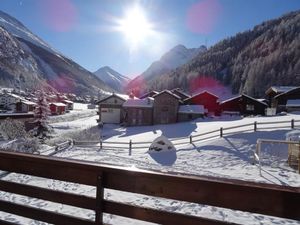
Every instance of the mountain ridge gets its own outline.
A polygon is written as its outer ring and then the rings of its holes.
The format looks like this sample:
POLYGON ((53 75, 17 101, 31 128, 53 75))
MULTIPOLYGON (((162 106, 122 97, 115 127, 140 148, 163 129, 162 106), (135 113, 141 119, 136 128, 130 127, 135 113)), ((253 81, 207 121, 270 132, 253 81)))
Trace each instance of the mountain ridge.
POLYGON ((198 55, 187 63, 169 72, 161 74, 161 76, 145 81, 143 85, 142 91, 153 90, 161 90, 166 88, 170 89, 180 87, 192 94, 197 85, 202 85, 201 80, 206 77, 213 78, 218 82, 232 89, 233 94, 244 93, 256 97, 263 97, 266 89, 273 85, 300 85, 300 36, 299 32, 300 28, 300 11, 294 11, 272 20, 266 21, 254 27, 253 29, 239 33, 234 36, 225 39, 212 46, 206 51, 198 55))
POLYGON ((40 38, 34 34, 18 20, 4 12, 0 11, 0 86, 25 89, 27 88, 31 89, 41 87, 52 89, 63 92, 69 92, 81 95, 86 94, 97 94, 102 91, 111 91, 111 89, 101 80, 92 73, 88 71, 70 59, 66 57, 54 49, 40 38))

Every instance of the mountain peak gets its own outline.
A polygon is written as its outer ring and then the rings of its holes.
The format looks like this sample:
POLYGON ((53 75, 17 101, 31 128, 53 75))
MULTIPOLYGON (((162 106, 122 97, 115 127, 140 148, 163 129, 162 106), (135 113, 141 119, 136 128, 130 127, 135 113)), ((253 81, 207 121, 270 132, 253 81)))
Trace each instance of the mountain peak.
POLYGON ((109 86, 115 90, 119 92, 123 92, 124 91, 124 87, 127 85, 130 80, 129 78, 119 73, 108 66, 104 66, 95 71, 94 74, 103 81, 109 86))
POLYGON ((180 44, 177 45, 170 50, 170 51, 175 50, 187 50, 187 49, 184 45, 180 44))

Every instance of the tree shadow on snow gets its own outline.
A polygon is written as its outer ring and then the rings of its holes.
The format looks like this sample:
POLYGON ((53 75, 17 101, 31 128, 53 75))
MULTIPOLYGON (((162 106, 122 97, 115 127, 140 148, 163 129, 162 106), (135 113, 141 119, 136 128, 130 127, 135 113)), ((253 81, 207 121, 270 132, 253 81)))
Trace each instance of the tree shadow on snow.
POLYGON ((160 164, 164 166, 172 166, 175 162, 177 159, 176 151, 170 150, 172 151, 156 152, 149 152, 149 154, 153 160, 160 164))
POLYGON ((160 133, 166 137, 169 138, 185 137, 191 135, 193 131, 195 131, 198 125, 194 122, 184 122, 186 123, 181 123, 180 130, 177 123, 173 124, 167 124, 148 126, 142 126, 128 127, 124 127, 122 132, 121 133, 120 137, 125 137, 139 134, 148 132, 152 132, 154 134, 160 133))

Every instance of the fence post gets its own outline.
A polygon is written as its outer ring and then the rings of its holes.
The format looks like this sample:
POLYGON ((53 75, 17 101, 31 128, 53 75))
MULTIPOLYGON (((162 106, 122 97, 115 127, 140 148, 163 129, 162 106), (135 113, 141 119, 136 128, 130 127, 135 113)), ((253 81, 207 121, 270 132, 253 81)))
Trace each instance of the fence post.
POLYGON ((100 139, 100 150, 102 150, 102 139, 100 139))
POLYGON ((292 119, 291 122, 291 128, 294 129, 294 119, 292 119))
POLYGON ((129 145, 129 154, 131 157, 132 145, 132 140, 130 140, 129 145))
POLYGON ((192 135, 190 135, 190 144, 192 144, 192 135))
POLYGON ((223 137, 223 127, 220 127, 220 137, 223 137))
POLYGON ((101 171, 97 178, 96 194, 96 198, 95 219, 95 224, 98 225, 102 225, 103 223, 103 196, 104 192, 103 187, 103 174, 101 171))
POLYGON ((254 131, 257 131, 257 121, 255 121, 254 124, 254 131))

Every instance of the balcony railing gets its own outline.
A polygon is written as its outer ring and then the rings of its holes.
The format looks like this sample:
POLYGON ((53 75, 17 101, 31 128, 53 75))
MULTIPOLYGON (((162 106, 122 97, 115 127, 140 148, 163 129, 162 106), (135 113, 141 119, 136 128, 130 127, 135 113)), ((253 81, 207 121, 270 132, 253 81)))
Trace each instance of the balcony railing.
POLYGON ((19 204, 14 202, 0 200, 0 211, 9 213, 53 224, 92 224, 103 224, 103 213, 111 214, 160 224, 185 225, 194 224, 208 225, 217 224, 233 224, 228 222, 178 213, 132 205, 125 203, 108 200, 103 197, 104 188, 152 196, 231 209, 291 219, 300 220, 300 188, 283 186, 209 177, 197 177, 177 175, 171 175, 155 172, 136 169, 127 169, 119 167, 65 159, 16 153, 0 152, 0 170, 13 172, 80 184, 89 185, 96 187, 96 196, 92 197, 13 182, 0 180, 0 190, 21 195, 96 211, 94 221, 47 210, 19 204))

